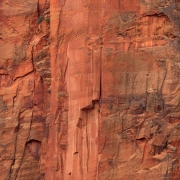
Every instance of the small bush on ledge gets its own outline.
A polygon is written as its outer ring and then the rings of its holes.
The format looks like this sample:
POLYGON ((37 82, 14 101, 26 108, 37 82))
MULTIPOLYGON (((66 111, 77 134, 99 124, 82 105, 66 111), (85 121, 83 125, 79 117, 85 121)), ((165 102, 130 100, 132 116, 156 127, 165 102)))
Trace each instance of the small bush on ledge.
POLYGON ((49 24, 50 24, 50 17, 47 17, 46 19, 46 23, 49 24))
POLYGON ((44 16, 39 16, 38 19, 38 24, 39 24, 44 20, 44 16))

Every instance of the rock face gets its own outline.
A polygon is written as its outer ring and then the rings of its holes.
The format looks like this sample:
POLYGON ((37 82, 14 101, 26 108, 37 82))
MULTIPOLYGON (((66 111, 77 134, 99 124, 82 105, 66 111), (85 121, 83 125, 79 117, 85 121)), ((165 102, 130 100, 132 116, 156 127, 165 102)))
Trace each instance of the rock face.
MULTIPOLYGON (((38 1, 36 0, 27 1, 19 0, 2 0, 0 3, 0 167, 0 180, 12 180, 19 179, 23 180, 28 179, 40 179, 41 173, 40 169, 43 169, 43 148, 42 142, 45 141, 46 127, 46 118, 49 111, 49 107, 50 103, 48 99, 49 95, 47 91, 50 85, 50 58, 48 36, 49 38, 49 25, 45 20, 38 24, 38 16, 41 17, 40 10, 41 8, 45 12, 49 7, 49 2, 45 2, 38 5, 38 1)), ((43 17, 48 16, 48 13, 43 17)))
POLYGON ((180 176, 180 41, 180 2, 176 0, 80 0, 76 1, 66 0, 32 0, 31 2, 19 0, 1 0, 0 5, 0 166, 0 179, 5 180, 45 180, 131 180, 148 179, 159 180, 163 179, 170 180, 178 180, 180 176))

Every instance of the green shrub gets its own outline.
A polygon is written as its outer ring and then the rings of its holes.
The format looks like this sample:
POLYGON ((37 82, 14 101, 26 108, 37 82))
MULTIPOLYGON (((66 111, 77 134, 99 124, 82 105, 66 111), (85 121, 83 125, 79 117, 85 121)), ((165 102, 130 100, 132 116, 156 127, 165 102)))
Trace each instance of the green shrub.
POLYGON ((44 20, 44 16, 39 16, 38 20, 38 24, 39 24, 44 20))
POLYGON ((50 24, 50 17, 47 17, 46 19, 46 23, 49 24, 50 24))

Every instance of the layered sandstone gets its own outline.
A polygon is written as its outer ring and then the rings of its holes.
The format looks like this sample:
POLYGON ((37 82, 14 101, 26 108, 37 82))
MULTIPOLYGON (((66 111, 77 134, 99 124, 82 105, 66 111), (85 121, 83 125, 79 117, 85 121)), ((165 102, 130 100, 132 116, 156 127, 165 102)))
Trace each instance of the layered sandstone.
POLYGON ((4 0, 0 4, 0 96, 0 162, 1 166, 0 173, 0 179, 10 179, 83 180, 103 180, 107 179, 118 180, 128 180, 149 179, 158 180, 162 179, 175 180, 180 179, 180 112, 179 105, 180 71, 179 30, 180 2, 171 0, 90 0, 80 0, 76 1, 66 0, 53 0, 49 1, 41 0, 34 0, 30 2, 4 0))

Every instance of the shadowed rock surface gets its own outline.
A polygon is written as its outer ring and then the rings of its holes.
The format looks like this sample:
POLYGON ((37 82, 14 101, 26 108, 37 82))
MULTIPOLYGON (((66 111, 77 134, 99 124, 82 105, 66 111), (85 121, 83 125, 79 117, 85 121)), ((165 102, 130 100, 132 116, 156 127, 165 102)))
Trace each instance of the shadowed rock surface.
POLYGON ((0 167, 0 180, 145 180, 180 180, 180 48, 180 1, 176 0, 82 0, 75 1, 69 0, 33 0, 29 2, 21 0, 1 0, 0 5, 0 167))

